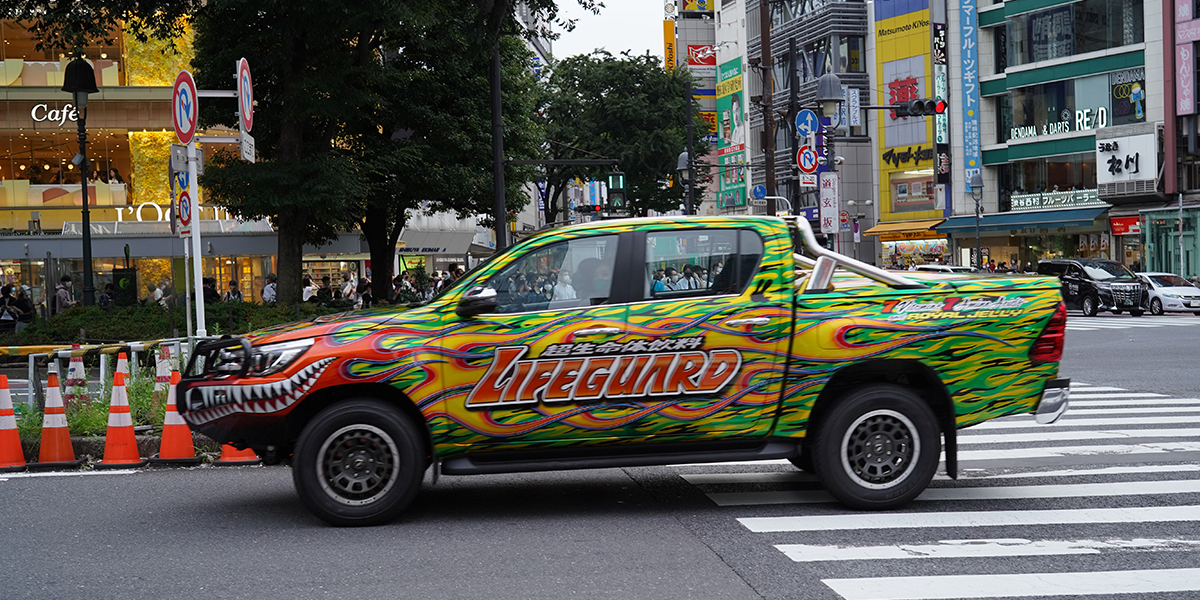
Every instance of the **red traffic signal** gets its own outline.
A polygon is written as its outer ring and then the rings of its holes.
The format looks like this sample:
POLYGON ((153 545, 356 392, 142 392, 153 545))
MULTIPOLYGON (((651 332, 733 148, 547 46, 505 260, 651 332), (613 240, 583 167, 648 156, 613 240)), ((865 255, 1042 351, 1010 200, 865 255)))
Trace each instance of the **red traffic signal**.
POLYGON ((921 117, 939 114, 943 114, 947 107, 946 101, 942 99, 917 99, 899 103, 895 107, 895 113, 896 117, 921 117))

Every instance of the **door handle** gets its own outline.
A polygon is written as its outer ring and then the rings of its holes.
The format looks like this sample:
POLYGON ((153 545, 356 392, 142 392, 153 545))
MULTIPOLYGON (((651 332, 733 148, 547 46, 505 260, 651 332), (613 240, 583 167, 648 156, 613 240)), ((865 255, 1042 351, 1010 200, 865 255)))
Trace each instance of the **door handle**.
POLYGON ((574 335, 579 336, 604 335, 616 335, 621 333, 621 329, 614 327, 598 327, 600 328, 584 329, 574 332, 574 335))
POLYGON ((725 322, 724 325, 731 326, 749 326, 766 325, 770 323, 772 319, 765 317, 737 319, 725 322))

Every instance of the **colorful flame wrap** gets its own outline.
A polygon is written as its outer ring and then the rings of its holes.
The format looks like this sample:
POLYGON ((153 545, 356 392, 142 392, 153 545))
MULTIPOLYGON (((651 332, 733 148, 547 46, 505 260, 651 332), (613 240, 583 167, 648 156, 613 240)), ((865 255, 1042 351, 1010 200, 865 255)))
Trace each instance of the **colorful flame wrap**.
POLYGON ((867 361, 919 361, 938 375, 953 399, 959 427, 1034 408, 1046 380, 1056 376, 1057 364, 1032 365, 1027 353, 1061 299, 1058 282, 1042 278, 973 279, 956 276, 920 276, 932 286, 927 291, 897 290, 854 276, 839 276, 831 293, 797 295, 790 234, 781 220, 709 218, 682 222, 667 220, 615 221, 563 229, 531 239, 492 262, 429 305, 401 312, 377 311, 327 317, 305 328, 282 327, 250 337, 255 344, 320 334, 318 341, 288 373, 326 357, 337 357, 311 391, 346 383, 383 383, 397 387, 424 415, 439 457, 472 451, 655 441, 696 441, 738 436, 804 437, 810 412, 827 382, 841 369, 867 361), (550 311, 461 318, 454 313, 458 298, 476 282, 483 282, 527 249, 595 233, 693 228, 701 226, 752 229, 764 240, 764 257, 742 296, 661 300, 550 311), (596 336, 580 330, 615 329, 620 333, 596 336), (746 319, 765 319, 767 323, 745 324, 746 319))

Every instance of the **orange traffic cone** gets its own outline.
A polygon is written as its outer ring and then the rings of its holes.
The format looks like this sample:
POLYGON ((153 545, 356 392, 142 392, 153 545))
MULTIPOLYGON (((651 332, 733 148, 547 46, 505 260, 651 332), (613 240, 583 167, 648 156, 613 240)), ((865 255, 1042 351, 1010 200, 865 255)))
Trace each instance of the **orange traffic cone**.
POLYGON ((200 462, 200 458, 196 457, 192 434, 189 427, 176 410, 176 386, 181 378, 178 371, 172 371, 170 375, 163 429, 161 440, 160 451, 157 457, 148 459, 152 465, 177 464, 195 464, 200 462))
POLYGON ((38 462, 28 465, 32 469, 46 469, 78 467, 84 459, 76 459, 69 434, 57 373, 52 371, 48 376, 44 415, 38 462))
POLYGON ((20 441, 8 384, 7 376, 0 374, 0 472, 23 471, 26 467, 22 446, 20 441))
POLYGON ((231 445, 223 444, 220 458, 212 464, 222 466, 249 465, 258 464, 260 460, 254 450, 249 448, 242 450, 237 449, 231 445))
POLYGON ((125 376, 118 371, 114 376, 103 460, 94 466, 99 469, 134 468, 146 465, 147 461, 139 456, 125 385, 125 376))
POLYGON ((130 379, 131 375, 128 362, 127 356, 125 352, 120 352, 118 355, 118 360, 114 373, 122 373, 126 379, 130 379))
MULTIPOLYGON (((63 397, 65 406, 70 406, 76 403, 89 401, 89 398, 85 397, 86 391, 83 395, 80 392, 87 389, 86 371, 81 355, 75 355, 73 354, 70 359, 65 384, 66 389, 63 397)), ((79 350, 80 344, 72 344, 72 351, 79 350)))

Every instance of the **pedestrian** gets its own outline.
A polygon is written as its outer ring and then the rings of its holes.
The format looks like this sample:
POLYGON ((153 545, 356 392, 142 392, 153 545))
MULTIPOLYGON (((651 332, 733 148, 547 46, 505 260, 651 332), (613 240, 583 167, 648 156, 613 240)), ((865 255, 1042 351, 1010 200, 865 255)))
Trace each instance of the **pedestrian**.
POLYGON ((21 331, 33 322, 34 312, 34 306, 30 297, 31 289, 29 285, 21 285, 16 297, 16 306, 21 312, 16 329, 17 333, 21 331))
POLYGON ((13 295, 13 287, 10 283, 0 287, 0 332, 15 332, 21 316, 22 311, 17 306, 16 299, 13 295))
POLYGON ((570 272, 564 268, 559 273, 557 281, 553 287, 553 300, 569 300, 576 299, 577 295, 571 284, 572 280, 570 272))
POLYGON ((108 184, 124 184, 125 182, 115 167, 109 169, 108 175, 109 177, 108 184))
POLYGON ((360 279, 357 291, 360 301, 360 308, 370 308, 373 303, 373 298, 371 290, 371 281, 365 277, 360 279))
POLYGON ((113 283, 106 283, 102 292, 97 301, 99 306, 110 313, 115 304, 115 288, 113 283))
POLYGON ((229 283, 229 290, 224 295, 222 300, 227 303, 232 302, 243 302, 244 300, 242 292, 240 291, 236 280, 231 280, 229 283))
POLYGON ((217 283, 215 278, 207 277, 202 279, 202 298, 205 303, 216 303, 221 301, 221 296, 216 289, 217 283))
POLYGON ((311 300, 313 301, 317 291, 317 289, 309 275, 304 275, 302 282, 302 301, 307 302, 311 300))
POLYGON ((276 291, 277 293, 276 276, 273 274, 269 274, 265 277, 266 283, 263 288, 262 295, 262 300, 264 304, 273 303, 276 301, 276 291))
POLYGON ((340 288, 342 297, 348 299, 353 297, 357 287, 351 275, 347 272, 342 274, 342 283, 340 288))
POLYGON ((70 275, 64 275, 60 278, 60 282, 55 289, 55 294, 52 298, 51 311, 52 316, 58 314, 72 307, 77 305, 73 295, 72 289, 73 285, 70 275))

